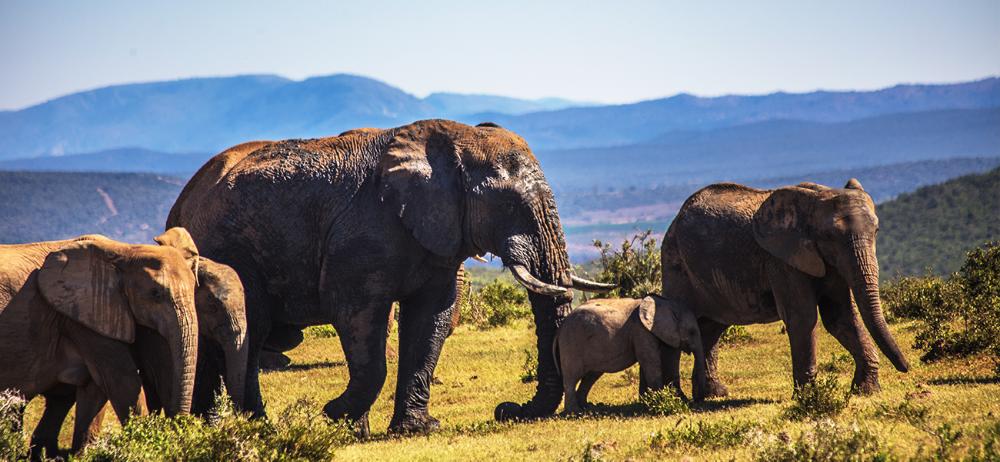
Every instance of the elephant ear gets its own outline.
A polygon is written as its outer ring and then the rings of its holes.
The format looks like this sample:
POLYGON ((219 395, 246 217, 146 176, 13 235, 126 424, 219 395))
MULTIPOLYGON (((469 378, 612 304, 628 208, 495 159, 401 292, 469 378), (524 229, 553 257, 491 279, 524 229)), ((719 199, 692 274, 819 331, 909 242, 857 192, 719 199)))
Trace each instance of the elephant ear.
POLYGON ((753 234, 756 242, 768 252, 798 270, 815 277, 825 276, 825 264, 812 237, 808 233, 810 216, 814 201, 818 200, 815 190, 793 187, 775 190, 756 212, 752 218, 753 234))
POLYGON ((198 274, 200 261, 199 256, 199 252, 190 234, 185 228, 179 227, 173 227, 162 234, 154 238, 154 241, 161 245, 175 248, 180 251, 196 276, 198 274))
POLYGON ((679 319, 674 310, 675 308, 669 300, 659 297, 646 296, 639 304, 639 318, 645 328, 654 334, 658 339, 667 344, 674 347, 681 347, 681 339, 679 319))
POLYGON ((380 165, 382 201, 393 209, 420 244, 435 254, 443 256, 454 256, 458 254, 462 242, 463 204, 465 191, 458 154, 451 138, 443 133, 437 133, 426 128, 397 133, 388 146, 380 165))
POLYGON ((58 312, 109 338, 132 343, 135 337, 135 321, 122 287, 118 270, 108 259, 100 241, 79 241, 47 256, 38 274, 38 284, 42 297, 58 312))

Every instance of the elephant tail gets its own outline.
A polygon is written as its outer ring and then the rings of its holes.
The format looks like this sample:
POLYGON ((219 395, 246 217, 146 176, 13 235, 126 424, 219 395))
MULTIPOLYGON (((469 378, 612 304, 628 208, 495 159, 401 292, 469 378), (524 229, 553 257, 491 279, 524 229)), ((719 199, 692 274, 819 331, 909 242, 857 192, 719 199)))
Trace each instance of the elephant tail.
POLYGON ((552 349, 553 353, 553 357, 557 375, 561 376, 562 372, 561 371, 561 366, 559 350, 559 337, 558 331, 553 341, 553 345, 552 349))

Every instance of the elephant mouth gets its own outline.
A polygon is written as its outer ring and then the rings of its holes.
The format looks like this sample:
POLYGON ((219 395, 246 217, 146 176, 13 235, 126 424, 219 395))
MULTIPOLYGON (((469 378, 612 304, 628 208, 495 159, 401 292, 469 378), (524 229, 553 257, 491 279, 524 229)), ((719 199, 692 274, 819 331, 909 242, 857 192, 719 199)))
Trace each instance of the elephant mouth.
POLYGON ((544 282, 530 273, 526 266, 519 264, 511 264, 506 266, 517 281, 528 290, 541 295, 554 296, 566 295, 571 289, 575 289, 588 292, 605 293, 615 288, 615 284, 607 284, 589 280, 578 276, 569 272, 570 285, 558 285, 544 282))

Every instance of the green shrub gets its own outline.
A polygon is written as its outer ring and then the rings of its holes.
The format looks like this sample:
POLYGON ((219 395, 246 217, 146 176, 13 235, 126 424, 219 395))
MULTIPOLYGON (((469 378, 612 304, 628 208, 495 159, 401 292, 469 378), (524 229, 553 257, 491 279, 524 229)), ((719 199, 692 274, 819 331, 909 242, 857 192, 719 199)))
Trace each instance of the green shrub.
POLYGON ((353 441, 353 434, 345 424, 332 422, 320 413, 316 404, 303 400, 292 404, 272 420, 251 419, 246 415, 234 413, 230 404, 218 403, 208 422, 193 416, 179 416, 172 418, 155 415, 135 417, 121 430, 103 435, 81 455, 82 461, 214 461, 223 460, 246 461, 297 461, 330 460, 336 448, 353 441))
POLYGON ((600 266, 600 272, 595 279, 600 282, 617 284, 617 288, 609 292, 607 296, 611 298, 618 297, 641 298, 650 293, 660 293, 662 284, 662 273, 660 257, 660 250, 656 238, 652 237, 652 230, 648 230, 623 241, 619 249, 613 248, 610 244, 595 240, 592 244, 600 250, 600 257, 598 261, 600 266))
POLYGON ((639 403, 650 413, 656 415, 665 416, 688 413, 690 409, 688 405, 683 399, 679 397, 668 387, 660 390, 650 391, 640 396, 639 403))
POLYGON ((522 383, 529 383, 537 380, 537 374, 538 362, 537 353, 531 349, 524 349, 525 359, 522 369, 521 379, 522 383))
POLYGON ((787 417, 794 420, 817 419, 835 416, 844 410, 850 402, 850 391, 841 388, 834 375, 825 375, 818 377, 814 380, 798 387, 793 391, 793 403, 786 411, 787 417))
POLYGON ((746 326, 738 325, 731 325, 723 333, 720 339, 722 343, 732 345, 749 343, 754 339, 746 326))
POLYGON ((996 421, 989 425, 982 434, 979 443, 972 446, 964 459, 969 462, 979 462, 996 461, 1000 460, 1000 421, 996 421))
POLYGON ((307 327, 303 331, 305 338, 335 338, 338 334, 332 325, 325 324, 327 325, 319 325, 307 327))
POLYGON ((890 419, 905 422, 914 427, 920 429, 926 428, 929 424, 930 410, 927 406, 915 403, 912 398, 907 397, 898 405, 892 406, 882 403, 878 404, 874 414, 875 417, 882 419, 890 419))
POLYGON ((715 449, 734 447, 746 443, 752 434, 760 431, 760 426, 754 422, 730 420, 715 423, 700 421, 696 424, 689 422, 685 425, 654 432, 650 441, 651 448, 656 449, 684 447, 715 449))
POLYGON ((792 462, 889 461, 897 459, 875 433, 868 429, 855 424, 848 426, 838 424, 831 420, 824 420, 816 423, 810 428, 802 432, 798 439, 792 441, 787 434, 783 433, 760 449, 755 456, 755 460, 763 462, 792 462))
POLYGON ((527 295, 523 288, 516 284, 498 279, 490 282, 477 291, 471 291, 460 306, 462 319, 482 329, 510 325, 514 320, 532 317, 527 295))
POLYGON ((0 391, 0 460, 5 461, 21 460, 27 452, 27 447, 22 429, 23 422, 22 418, 27 402, 19 394, 11 390, 0 391))
POLYGON ((945 285, 954 284, 958 289, 940 304, 928 307, 917 332, 915 347, 925 352, 921 360, 932 361, 947 357, 960 357, 983 352, 1000 353, 1000 243, 994 242, 969 252, 961 270, 946 281, 945 285))
POLYGON ((901 277, 880 286, 880 293, 888 322, 910 319, 920 319, 924 318, 938 307, 946 305, 956 298, 961 298, 961 289, 958 285, 935 276, 925 276, 921 277, 901 277))

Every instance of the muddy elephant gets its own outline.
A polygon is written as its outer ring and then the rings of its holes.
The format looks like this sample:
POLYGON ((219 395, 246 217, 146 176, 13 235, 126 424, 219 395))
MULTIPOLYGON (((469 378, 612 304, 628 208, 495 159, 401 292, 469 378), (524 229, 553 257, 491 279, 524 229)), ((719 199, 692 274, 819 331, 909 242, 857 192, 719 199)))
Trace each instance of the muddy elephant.
MULTIPOLYGON (((72 449, 77 450, 90 438, 89 425, 108 399, 123 424, 137 405, 141 382, 131 351, 135 343, 149 336, 162 337, 167 347, 156 359, 162 367, 170 369, 175 379, 169 384, 171 392, 165 396, 167 415, 189 412, 191 404, 197 355, 197 320, 194 304, 196 248, 125 244, 101 237, 87 236, 74 240, 0 246, 0 389, 12 388, 29 398, 42 394, 53 412, 65 414, 75 400, 78 404, 72 449)), ((57 436, 62 420, 49 417, 41 421, 32 438, 33 447, 46 449, 51 455, 57 448, 57 436)))
POLYGON ((812 380, 815 375, 815 327, 819 316, 824 326, 852 356, 856 365, 852 387, 863 394, 878 391, 879 358, 871 339, 899 371, 906 372, 909 366, 887 327, 880 304, 875 240, 879 225, 874 203, 858 181, 852 178, 841 190, 809 183, 765 191, 735 184, 715 184, 699 190, 684 203, 665 236, 661 251, 664 296, 687 303, 698 316, 707 359, 709 396, 724 396, 728 392, 717 376, 718 340, 729 325, 783 321, 790 341, 794 384, 799 386, 812 380))
POLYGON ((697 318, 685 307, 653 294, 640 300, 628 298, 618 299, 594 299, 580 306, 567 316, 557 335, 554 348, 555 360, 563 377, 565 399, 564 410, 568 413, 578 413, 586 405, 588 392, 602 374, 620 372, 638 362, 644 380, 639 394, 645 393, 647 388, 657 391, 669 383, 681 397, 679 375, 670 376, 661 367, 664 362, 664 355, 675 353, 679 356, 682 350, 692 352, 695 358, 695 377, 692 396, 699 402, 705 389, 705 361, 697 318))
POLYGON ((193 176, 170 211, 167 226, 185 226, 191 233, 203 255, 235 268, 245 286, 250 348, 246 398, 251 409, 263 414, 256 361, 272 325, 334 325, 344 351, 350 377, 346 390, 323 409, 330 418, 349 418, 363 435, 368 430, 367 413, 382 388, 386 375, 385 346, 388 315, 392 301, 399 301, 400 352, 395 405, 389 429, 396 432, 427 431, 439 425, 427 411, 432 375, 449 327, 458 267, 465 259, 488 252, 496 254, 530 292, 538 339, 539 379, 535 396, 524 406, 506 402, 497 408, 499 418, 552 415, 561 398, 561 381, 552 361, 551 348, 557 326, 570 307, 573 286, 587 290, 607 290, 606 286, 576 277, 570 266, 553 195, 534 156, 522 138, 491 123, 474 127, 443 120, 427 120, 392 129, 360 129, 329 138, 244 144, 215 156, 193 176))

